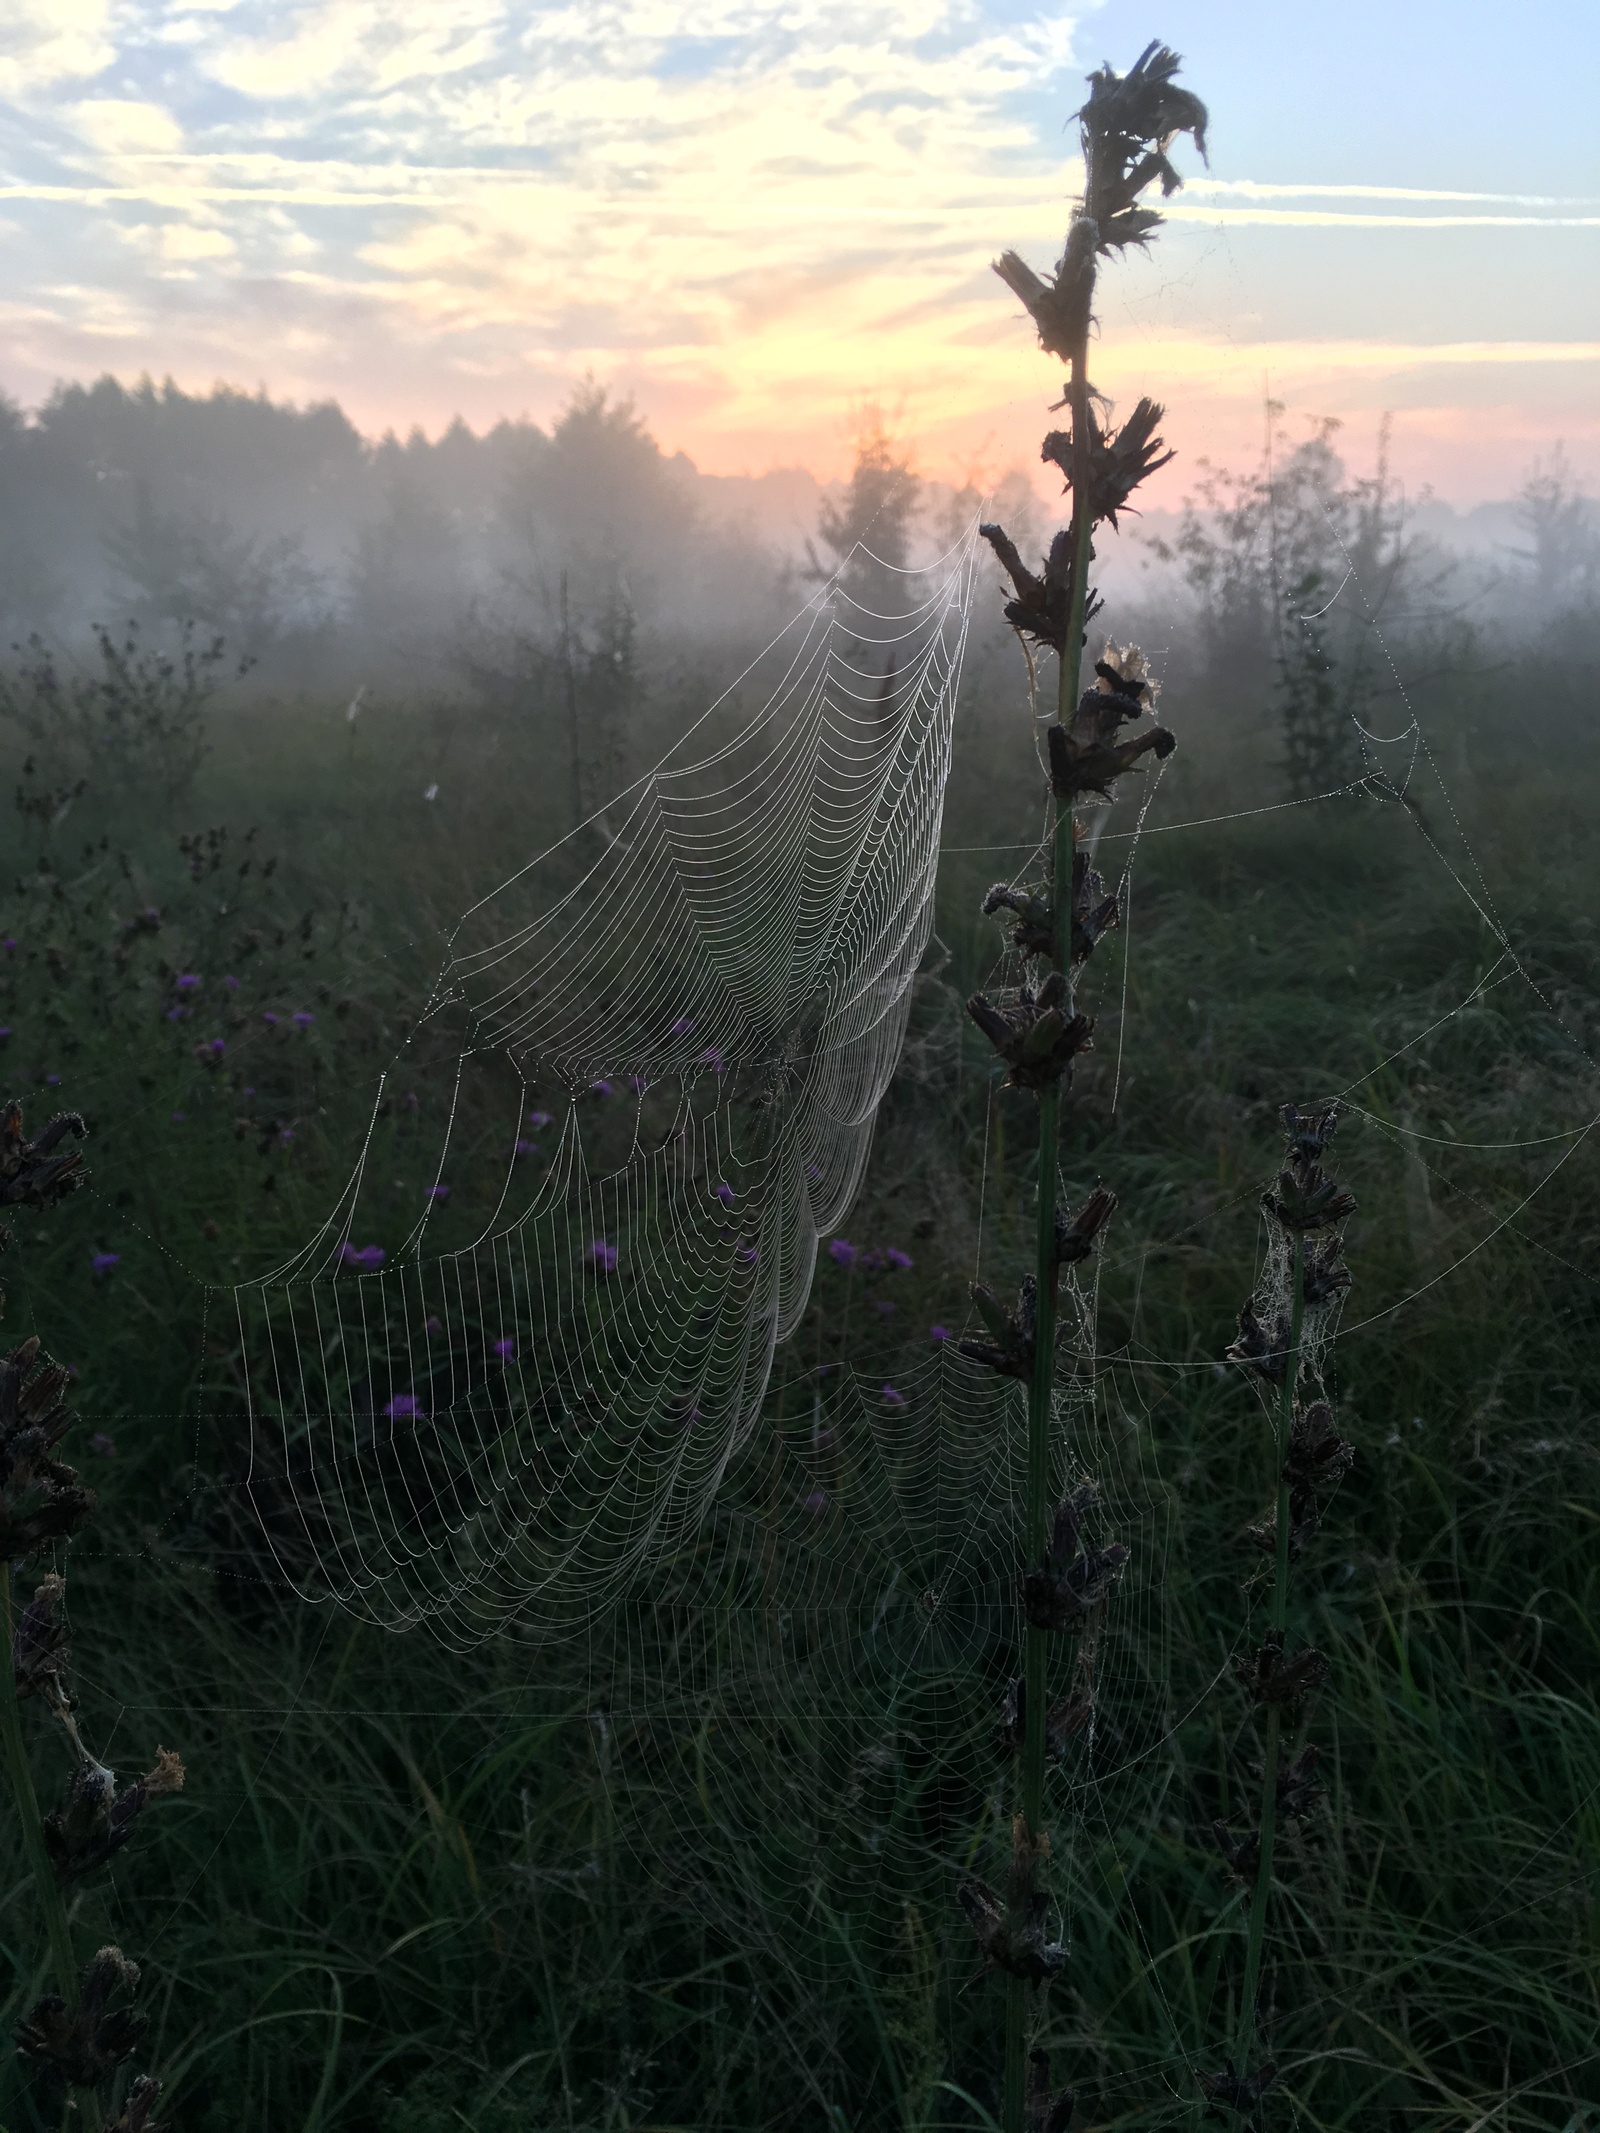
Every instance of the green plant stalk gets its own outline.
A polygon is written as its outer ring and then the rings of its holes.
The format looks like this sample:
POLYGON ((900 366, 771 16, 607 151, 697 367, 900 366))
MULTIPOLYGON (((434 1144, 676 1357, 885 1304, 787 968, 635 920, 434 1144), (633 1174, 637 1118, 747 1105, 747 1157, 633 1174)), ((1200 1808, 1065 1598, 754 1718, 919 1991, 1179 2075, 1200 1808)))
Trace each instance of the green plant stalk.
MULTIPOLYGON (((1245 1975, 1239 2014, 1237 2064, 1246 2073, 1255 2034, 1256 2003, 1274 1856, 1281 1721, 1279 1706, 1273 1704, 1268 1710, 1259 1832, 1259 1857, 1248 1922, 1245 1975)), ((1270 1627, 1281 1632, 1286 1628, 1290 1565, 1290 1510, 1287 1468, 1298 1374, 1304 1298, 1304 1239, 1296 1235, 1291 1270, 1292 1296, 1290 1330, 1277 1430, 1276 1556, 1270 1627)))
MULTIPOLYGON (((1061 1092, 1059 1082, 1040 1093, 1035 1352, 1029 1402, 1025 1519, 1025 1561, 1042 1561, 1047 1544, 1050 1509, 1050 1447, 1055 1371, 1058 1280, 1055 1235, 1061 1092)), ((1069 392, 1073 412, 1075 461, 1072 542, 1075 561, 1058 684, 1058 717, 1068 725, 1077 705, 1090 539, 1086 348, 1074 354, 1069 392)), ((1024 1738, 1021 1779, 1021 1810, 1031 1834, 1043 1829, 1049 1633, 1029 1626, 1024 1633, 1024 1738)), ((1070 800, 1058 801, 1052 844, 1052 901, 1055 961, 1068 983, 1067 1013, 1073 1012, 1071 940, 1074 824, 1070 800)), ((1029 1990, 1025 1980, 1008 1979, 1003 2114, 1004 2133, 1023 2133, 1029 1990)))
POLYGON ((9 1563, 0 1568, 0 1583, 3 1587, 3 1621, 4 1649, 0 1656, 0 1729, 24 1842, 45 1920, 58 1991, 69 2005, 76 2003, 77 1975, 65 1906, 44 1842, 40 1810, 23 1736, 12 1655, 13 1646, 12 1573, 9 1563))

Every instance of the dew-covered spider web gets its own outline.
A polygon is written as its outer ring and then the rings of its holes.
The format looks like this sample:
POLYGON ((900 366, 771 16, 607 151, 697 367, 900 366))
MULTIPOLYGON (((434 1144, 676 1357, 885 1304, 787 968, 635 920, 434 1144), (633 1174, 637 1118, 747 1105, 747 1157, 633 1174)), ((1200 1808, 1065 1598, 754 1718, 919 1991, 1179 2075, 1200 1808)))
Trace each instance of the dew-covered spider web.
POLYGON ((929 570, 844 570, 808 603, 723 702, 599 818, 489 894, 461 920, 426 1011, 379 1097, 374 1129, 400 1084, 430 1069, 450 1082, 421 1212, 402 1250, 389 1255, 364 1243, 385 1190, 371 1139, 339 1205, 295 1258, 235 1294, 251 1390, 252 1496, 293 1583, 393 1627, 429 1621, 448 1642, 470 1645, 515 1611, 584 1616, 696 1530, 761 1406, 776 1350, 805 1309, 819 1244, 856 1195, 926 946, 973 568, 970 533, 929 570), (852 595, 850 584, 898 588, 902 604, 880 612, 852 595))

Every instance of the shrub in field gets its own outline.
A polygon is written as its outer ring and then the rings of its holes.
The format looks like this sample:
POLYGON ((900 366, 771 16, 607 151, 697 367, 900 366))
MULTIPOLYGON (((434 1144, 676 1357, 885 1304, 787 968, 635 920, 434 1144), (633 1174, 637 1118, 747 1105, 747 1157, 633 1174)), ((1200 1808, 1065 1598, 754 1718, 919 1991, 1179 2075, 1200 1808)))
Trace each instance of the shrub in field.
MULTIPOLYGON (((44 1575, 19 1615, 13 1597, 14 1571, 84 1530, 94 1515, 95 1497, 56 1453, 74 1419, 63 1400, 69 1373, 41 1355, 38 1340, 30 1338, 0 1360, 0 1606, 7 1648, 0 1664, 0 1730, 16 1811, 48 1939, 55 1990, 37 1999, 16 2030, 19 2055, 36 2073, 45 2105, 74 2090, 81 2119, 96 2133, 105 2123, 101 2105, 149 2025, 130 2005, 140 1972, 115 1945, 102 1946, 79 1970, 65 1893, 109 1864, 125 1848, 150 1802, 181 1790, 185 1771, 177 1754, 159 1747, 151 1771, 123 1786, 82 1740, 67 1674, 72 1649, 64 1611, 66 1580, 55 1570, 44 1575), (63 1736, 74 1759, 60 1807, 41 1815, 18 1704, 35 1697, 63 1736)), ((60 1114, 30 1143, 23 1132, 21 1105, 12 1103, 0 1119, 0 1207, 44 1211, 54 1206, 85 1182, 79 1152, 66 1144, 85 1131, 76 1114, 60 1114)), ((150 2133, 160 2084, 141 2075, 124 2091, 112 2133, 150 2133)))

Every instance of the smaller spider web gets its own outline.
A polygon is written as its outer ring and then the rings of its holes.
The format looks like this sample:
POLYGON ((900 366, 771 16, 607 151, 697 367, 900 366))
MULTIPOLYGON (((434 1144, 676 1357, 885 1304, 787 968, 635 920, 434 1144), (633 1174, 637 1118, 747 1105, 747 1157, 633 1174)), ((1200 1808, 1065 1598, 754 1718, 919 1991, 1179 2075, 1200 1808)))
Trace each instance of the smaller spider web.
POLYGON ((820 1236, 839 1222, 863 1177, 878 1104, 898 1061, 913 981, 929 938, 945 784, 973 578, 975 528, 931 567, 907 572, 855 555, 666 758, 580 831, 534 861, 465 914, 403 1062, 441 1077, 440 1127, 415 1225, 393 1256, 361 1243, 389 1206, 380 1167, 394 1099, 381 1087, 366 1145, 337 1207, 293 1259, 234 1292, 248 1392, 252 1504, 290 1584, 396 1628, 428 1620, 446 1640, 467 1645, 531 1603, 550 1621, 592 1611, 696 1529, 761 1405, 776 1349, 804 1311, 820 1236), (872 585, 877 608, 853 596, 851 583, 872 585))

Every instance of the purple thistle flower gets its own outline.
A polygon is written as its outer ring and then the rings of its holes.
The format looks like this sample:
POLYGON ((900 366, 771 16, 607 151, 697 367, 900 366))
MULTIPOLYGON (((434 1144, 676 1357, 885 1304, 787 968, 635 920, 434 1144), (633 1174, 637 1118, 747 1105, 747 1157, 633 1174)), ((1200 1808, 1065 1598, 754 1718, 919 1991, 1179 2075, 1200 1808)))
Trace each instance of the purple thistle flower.
POLYGON ((424 1412, 421 1402, 413 1393, 396 1394, 386 1405, 383 1411, 385 1416, 392 1420, 409 1420, 422 1418, 424 1412))
POLYGON ((273 1011, 263 1011, 262 1020, 267 1027, 274 1028, 279 1025, 280 1017, 273 1011))
POLYGON ((700 1063, 707 1065, 714 1073, 721 1074, 724 1070, 724 1061, 722 1052, 718 1047, 710 1046, 705 1049, 700 1056, 700 1063))
POLYGON ((885 1383, 881 1389, 881 1396, 885 1404, 892 1407, 898 1407, 906 1404, 904 1394, 891 1384, 885 1383))
POLYGON ((285 1126, 280 1129, 278 1137, 278 1145, 282 1148, 286 1148, 294 1143, 295 1135, 293 1127, 285 1126))
POLYGON ((62 1086, 62 1076, 58 1073, 52 1073, 45 1076, 46 1087, 56 1088, 62 1086))
POLYGON ((107 1459, 117 1457, 117 1446, 113 1437, 100 1429, 91 1434, 87 1441, 88 1450, 96 1457, 107 1459))
POLYGON ((243 1096, 247 1098, 253 1098, 257 1093, 254 1085, 246 1085, 242 1091, 243 1096))
POLYGON ((340 1262, 365 1271, 374 1271, 383 1265, 387 1256, 384 1248, 375 1244, 357 1248, 347 1239, 341 1246, 339 1256, 340 1262))
POLYGON ((543 1110, 536 1109, 530 1111, 528 1115, 528 1123, 536 1129, 541 1129, 553 1123, 553 1114, 543 1110))
POLYGON ((165 1010, 165 1019, 174 1022, 181 1019, 189 1019, 191 1011, 180 1005, 175 1005, 165 1010))
POLYGON ((510 1337, 501 1337, 492 1343, 492 1353, 504 1363, 514 1359, 516 1352, 516 1341, 510 1337))
POLYGON ((0 1025, 0 1042, 4 1042, 10 1038, 13 1033, 11 1027, 7 1025, 0 1025))
POLYGON ((426 1188, 425 1197, 431 1201, 441 1203, 449 1198, 452 1189, 449 1185, 441 1183, 435 1183, 426 1188))
POLYGON ((838 1266, 847 1270, 854 1266, 857 1255, 855 1246, 845 1238, 837 1237, 830 1241, 827 1248, 829 1255, 838 1266))
POLYGON ((598 1079, 589 1083, 589 1092, 604 1099, 612 1097, 613 1089, 611 1081, 604 1079, 598 1079))
POLYGON ((822 1174, 821 1167, 813 1162, 806 1166, 805 1174, 808 1179, 814 1181, 820 1181, 822 1174))
POLYGON ((951 1330, 941 1324, 935 1324, 930 1327, 930 1339, 937 1344, 941 1344, 952 1339, 951 1330))
POLYGON ((826 1491, 819 1487, 811 1490, 802 1500, 803 1508, 815 1516, 819 1516, 826 1510, 829 1499, 826 1491))
POLYGON ((735 1195, 733 1189, 726 1182, 721 1182, 715 1187, 713 1196, 725 1207, 731 1208, 735 1202, 735 1195))
POLYGON ((201 982, 200 975, 193 973, 182 973, 175 979, 176 989, 182 992, 192 991, 200 986, 201 982))
POLYGON ((113 1251, 96 1251, 91 1256, 91 1272, 97 1278, 101 1278, 109 1274, 120 1262, 121 1255, 113 1251))
POLYGON ((648 1083, 644 1077, 637 1075, 632 1075, 627 1078, 627 1085, 630 1091, 636 1095, 641 1096, 648 1091, 648 1083))
POLYGON ((524 1157, 538 1154, 538 1144, 520 1136, 514 1143, 513 1153, 515 1157, 524 1157))
POLYGON ((740 1260, 746 1263, 753 1264, 757 1262, 759 1257, 758 1248, 754 1246, 744 1245, 739 1247, 737 1255, 740 1260))
POLYGON ((602 1238, 591 1241, 587 1247, 586 1255, 594 1271, 607 1274, 615 1271, 618 1263, 618 1249, 602 1238))
POLYGON ((294 1027, 303 1031, 311 1027, 315 1021, 314 1013, 304 1010, 293 1012, 291 1019, 294 1027))
POLYGON ((693 1019, 687 1016, 680 1016, 671 1026, 669 1034, 676 1036, 684 1036, 692 1033, 695 1026, 693 1019))
POLYGON ((221 1060, 226 1054, 226 1040, 220 1036, 211 1039, 208 1048, 214 1060, 221 1060))
POLYGON ((891 1270, 908 1271, 912 1269, 914 1263, 910 1255, 895 1247, 888 1247, 884 1255, 887 1265, 891 1270))
POLYGON ((430 1315, 424 1322, 424 1332, 430 1338, 437 1335, 443 1330, 442 1323, 437 1316, 430 1315))
POLYGON ((0 947, 9 955, 14 954, 17 944, 15 937, 7 936, 0 940, 0 947))

